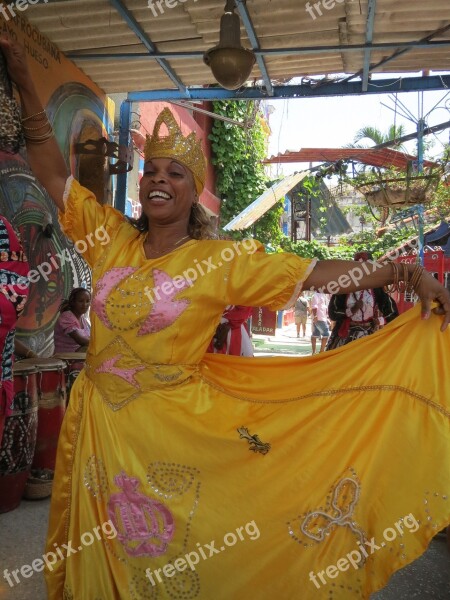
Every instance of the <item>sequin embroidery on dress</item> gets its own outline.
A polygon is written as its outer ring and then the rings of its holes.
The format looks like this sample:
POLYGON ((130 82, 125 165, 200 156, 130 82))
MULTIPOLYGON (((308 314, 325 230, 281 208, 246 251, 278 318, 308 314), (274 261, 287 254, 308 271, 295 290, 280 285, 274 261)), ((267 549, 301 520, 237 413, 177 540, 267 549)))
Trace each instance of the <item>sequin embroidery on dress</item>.
POLYGON ((127 554, 133 557, 146 556, 153 557, 160 556, 166 553, 168 545, 175 533, 175 525, 173 515, 165 504, 155 500, 137 491, 140 481, 134 477, 130 477, 124 471, 113 479, 122 492, 111 495, 108 505, 108 514, 118 533, 117 538, 122 544, 127 554))
MULTIPOLYGON (((147 484, 142 483, 137 477, 130 477, 123 471, 114 478, 114 485, 122 489, 121 493, 113 492, 107 505, 109 517, 117 532, 117 538, 103 539, 106 550, 114 559, 130 568, 130 577, 128 582, 129 596, 132 600, 154 600, 167 597, 177 600, 192 600, 200 596, 201 584, 198 573, 191 570, 176 572, 172 578, 156 577, 154 586, 149 578, 152 572, 147 557, 163 556, 166 563, 173 564, 176 559, 185 556, 187 550, 192 546, 191 533, 191 526, 196 514, 200 499, 200 489, 199 470, 182 464, 157 461, 147 465, 147 484), (177 530, 174 515, 181 510, 185 515, 182 521, 185 527, 177 530), (143 493, 136 490, 139 485, 144 489, 143 493), (151 492, 146 491, 149 485, 151 492), (172 545, 174 552, 170 552, 172 545)), ((91 496, 101 503, 108 493, 110 479, 103 459, 92 454, 87 460, 84 471, 84 484, 91 496)), ((68 600, 71 592, 67 586, 66 591, 68 600)))
POLYGON ((345 527, 351 530, 356 537, 359 543, 363 544, 369 539, 367 535, 354 519, 354 512, 360 497, 361 483, 353 469, 347 469, 347 475, 341 476, 328 493, 325 504, 302 515, 288 522, 288 531, 294 540, 306 547, 322 542, 338 527, 345 527), (314 544, 307 541, 312 540, 314 544))
POLYGON ((144 273, 140 273, 136 267, 127 267, 121 268, 115 267, 105 272, 100 278, 95 286, 92 302, 92 308, 104 326, 111 330, 116 329, 123 331, 129 331, 139 327, 137 335, 141 336, 151 333, 156 333, 172 325, 189 306, 191 300, 185 299, 176 299, 177 295, 189 287, 191 282, 180 276, 172 277, 162 269, 153 269, 150 276, 144 273), (138 280, 140 289, 136 291, 127 286, 128 281, 132 284, 138 280), (153 286, 148 285, 153 278, 153 286))

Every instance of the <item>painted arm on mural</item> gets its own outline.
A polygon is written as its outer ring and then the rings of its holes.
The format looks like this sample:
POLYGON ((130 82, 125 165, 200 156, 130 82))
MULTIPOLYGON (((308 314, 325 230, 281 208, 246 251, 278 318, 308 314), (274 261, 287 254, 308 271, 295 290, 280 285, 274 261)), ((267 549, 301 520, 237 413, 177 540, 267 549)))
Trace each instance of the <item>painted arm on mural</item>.
POLYGON ((64 159, 54 136, 45 139, 50 128, 41 102, 38 95, 28 67, 26 55, 22 46, 3 36, 0 40, 0 47, 3 51, 7 62, 8 72, 12 80, 16 85, 20 95, 22 112, 22 120, 25 130, 28 162, 34 174, 44 187, 60 210, 64 212, 63 196, 68 173, 64 159), (34 141, 26 138, 33 137, 34 141))

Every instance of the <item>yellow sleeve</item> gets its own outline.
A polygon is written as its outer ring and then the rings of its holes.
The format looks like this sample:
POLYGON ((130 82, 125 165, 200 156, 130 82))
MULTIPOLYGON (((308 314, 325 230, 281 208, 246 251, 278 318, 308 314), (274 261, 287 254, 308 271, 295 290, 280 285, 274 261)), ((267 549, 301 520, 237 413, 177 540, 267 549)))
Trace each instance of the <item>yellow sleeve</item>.
POLYGON ((78 253, 85 259, 88 264, 92 267, 106 248, 119 226, 125 219, 124 215, 112 207, 99 204, 94 194, 82 186, 74 179, 69 179, 67 187, 65 197, 65 213, 59 212, 59 221, 62 227, 64 234, 72 240, 78 253))
POLYGON ((301 258, 291 253, 266 254, 263 245, 251 239, 254 251, 250 252, 243 252, 232 261, 228 277, 228 303, 249 306, 265 306, 272 310, 280 310, 293 306, 302 288, 302 284, 315 266, 316 259, 301 258))

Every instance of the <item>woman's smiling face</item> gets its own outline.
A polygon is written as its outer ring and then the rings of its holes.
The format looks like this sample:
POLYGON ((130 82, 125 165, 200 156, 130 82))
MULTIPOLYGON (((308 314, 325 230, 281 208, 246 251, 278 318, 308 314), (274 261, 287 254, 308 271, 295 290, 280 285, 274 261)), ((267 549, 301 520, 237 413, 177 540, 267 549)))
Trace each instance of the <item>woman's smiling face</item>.
POLYGON ((176 161, 169 158, 155 158, 146 162, 144 166, 144 173, 140 183, 139 197, 143 211, 149 221, 164 224, 184 220, 189 221, 190 212, 197 195, 193 176, 189 169, 176 161))

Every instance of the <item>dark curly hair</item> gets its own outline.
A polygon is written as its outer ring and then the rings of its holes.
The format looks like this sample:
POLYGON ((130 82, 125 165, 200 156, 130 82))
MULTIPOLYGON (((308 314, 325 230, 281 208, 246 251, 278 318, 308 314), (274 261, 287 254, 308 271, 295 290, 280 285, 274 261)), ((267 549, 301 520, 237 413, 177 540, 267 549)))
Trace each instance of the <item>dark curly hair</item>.
POLYGON ((70 310, 76 298, 79 293, 84 292, 88 293, 91 298, 91 293, 86 289, 82 287, 77 287, 79 288, 73 288, 69 295, 68 299, 64 299, 61 304, 59 309, 60 313, 70 310))

